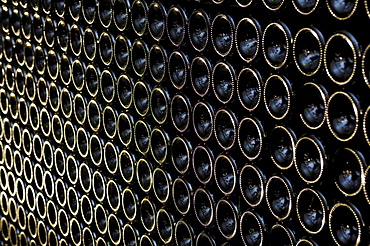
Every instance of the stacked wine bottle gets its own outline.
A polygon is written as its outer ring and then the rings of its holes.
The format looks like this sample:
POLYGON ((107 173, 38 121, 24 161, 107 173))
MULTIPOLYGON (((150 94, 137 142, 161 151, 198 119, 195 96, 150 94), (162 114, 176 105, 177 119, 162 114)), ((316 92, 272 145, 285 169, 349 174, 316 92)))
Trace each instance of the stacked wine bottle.
POLYGON ((0 140, 0 245, 53 246, 57 245, 106 246, 113 245, 136 246, 174 245, 179 246, 234 245, 263 246, 370 245, 370 168, 368 164, 370 144, 370 39, 366 29, 370 26, 370 10, 368 0, 170 0, 0 0, 0 7, 0 140))

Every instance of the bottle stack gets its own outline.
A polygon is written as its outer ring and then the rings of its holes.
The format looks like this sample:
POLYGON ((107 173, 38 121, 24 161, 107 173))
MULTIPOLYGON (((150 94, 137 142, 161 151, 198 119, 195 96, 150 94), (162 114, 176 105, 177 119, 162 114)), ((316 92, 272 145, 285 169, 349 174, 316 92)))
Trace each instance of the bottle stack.
POLYGON ((307 0, 17 0, 0 0, 0 152, 0 245, 154 246, 159 245, 193 246, 224 245, 270 246, 370 245, 370 168, 368 164, 370 141, 370 39, 366 32, 370 26, 370 8, 368 1, 307 0))

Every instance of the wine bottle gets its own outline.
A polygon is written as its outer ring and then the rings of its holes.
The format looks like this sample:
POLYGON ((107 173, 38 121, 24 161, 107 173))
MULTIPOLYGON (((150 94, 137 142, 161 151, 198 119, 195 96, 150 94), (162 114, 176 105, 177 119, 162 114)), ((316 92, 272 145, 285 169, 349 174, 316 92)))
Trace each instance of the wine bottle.
POLYGON ((18 104, 19 98, 15 93, 11 92, 9 96, 10 96, 9 101, 9 109, 10 115, 14 120, 19 118, 18 115, 19 115, 19 111, 18 104))
POLYGON ((168 62, 168 71, 170 79, 173 85, 176 89, 180 90, 184 87, 187 80, 188 73, 189 69, 189 63, 188 56, 181 51, 180 51, 174 50, 169 57, 168 62))
POLYGON ((235 25, 233 20, 231 16, 223 14, 219 14, 213 19, 212 23, 211 28, 212 43, 215 50, 220 56, 224 57, 228 55, 231 51, 233 46, 234 40, 235 25))
POLYGON ((78 214, 80 209, 79 204, 80 194, 75 188, 71 187, 69 187, 67 191, 67 208, 69 213, 75 216, 78 214))
POLYGON ((364 175, 365 177, 363 187, 364 192, 366 200, 367 200, 368 204, 370 204, 370 195, 369 197, 370 193, 370 167, 368 166, 365 171, 365 175, 364 175))
POLYGON ((131 5, 131 21, 133 29, 137 36, 143 36, 146 31, 148 20, 148 7, 146 2, 141 0, 135 0, 131 5))
POLYGON ((195 245, 197 246, 206 245, 215 246, 216 244, 216 242, 213 236, 209 235, 208 235, 205 231, 198 234, 195 240, 195 245))
POLYGON ((57 25, 55 32, 56 39, 58 44, 58 46, 62 51, 66 52, 69 45, 70 39, 70 32, 71 28, 68 22, 67 23, 63 20, 60 20, 57 25))
POLYGON ((297 141, 296 135, 292 129, 281 126, 276 126, 270 134, 269 139, 269 146, 271 158, 274 163, 279 168, 283 170, 289 169, 293 164, 294 159, 293 157, 295 149, 295 145, 297 141))
POLYGON ((172 180, 171 176, 167 171, 163 169, 158 167, 153 172, 153 186, 152 186, 156 199, 163 204, 168 202, 170 198, 172 184, 172 180))
POLYGON ((82 12, 84 19, 87 24, 93 24, 95 20, 97 11, 97 5, 96 1, 82 0, 82 12))
POLYGON ((124 240, 124 244, 129 245, 138 245, 139 241, 139 231, 133 226, 129 224, 125 224, 122 230, 124 231, 122 232, 124 240))
POLYGON ((341 245, 347 244, 360 245, 363 236, 361 231, 365 229, 364 226, 363 218, 360 212, 353 204, 349 203, 345 203, 337 202, 331 209, 329 215, 329 227, 332 238, 336 244, 341 245))
POLYGON ((139 159, 137 163, 137 167, 135 170, 135 175, 140 188, 146 193, 147 193, 152 189, 153 183, 153 165, 147 160, 142 158, 140 159, 139 159))
POLYGON ((360 54, 359 44, 353 35, 347 31, 338 31, 331 36, 326 43, 324 53, 324 61, 326 72, 329 77, 333 82, 337 84, 342 85, 346 84, 351 81, 355 73, 357 64, 360 54), (337 49, 341 46, 340 50, 337 49))
POLYGON ((179 132, 185 132, 188 128, 190 124, 191 110, 191 106, 189 98, 182 94, 177 94, 172 97, 170 108, 171 118, 171 119, 174 126, 179 132))
POLYGON ((302 180, 308 183, 315 183, 319 181, 323 175, 325 169, 327 165, 327 158, 325 150, 323 145, 321 141, 317 137, 308 135, 309 136, 302 136, 297 142, 295 146, 294 159, 295 166, 298 173, 302 180))
MULTIPOLYGON (((239 185, 241 193, 244 199, 248 204, 249 206, 253 207, 257 207, 262 203, 265 196, 265 191, 266 177, 263 173, 258 167, 250 165, 245 165, 240 172, 239 179, 239 185)), ((251 234, 249 240, 254 240, 251 234)), ((242 217, 240 222, 242 223, 243 219, 242 217)), ((258 216, 253 216, 257 218, 258 216)), ((242 231, 242 224, 241 228, 242 231)))
MULTIPOLYGON (((39 134, 34 134, 34 137, 32 143, 32 152, 33 156, 37 162, 41 162, 42 160, 42 154, 43 138, 42 140, 39 134)), ((39 176, 40 180, 42 178, 42 174, 40 178, 39 176)), ((38 183, 41 184, 41 181, 38 183)), ((41 185, 40 187, 42 187, 41 185)))
POLYGON ((271 75, 267 80, 264 85, 263 93, 264 103, 266 108, 268 112, 271 117, 277 120, 281 120, 285 118, 288 114, 291 108, 292 100, 292 93, 293 93, 291 84, 289 80, 285 76, 275 75, 271 75))
POLYGON ((145 73, 148 66, 148 53, 149 51, 147 46, 145 42, 140 39, 136 39, 132 45, 131 50, 131 61, 132 67, 134 71, 138 76, 142 77, 145 73))
POLYGON ((311 76, 317 73, 321 66, 323 58, 323 54, 324 44, 325 41, 321 32, 316 28, 312 27, 310 28, 303 28, 298 31, 294 39, 293 44, 293 55, 295 63, 299 71, 303 74, 307 76, 311 76))
MULTIPOLYGON (((36 198, 36 210, 35 210, 39 218, 44 219, 45 219, 46 215, 46 203, 45 198, 43 194, 44 193, 37 193, 36 198)), ((13 198, 8 199, 10 200, 13 198)))
POLYGON ((165 33, 165 22, 167 14, 166 9, 160 2, 154 2, 154 1, 149 5, 148 10, 148 26, 149 32, 152 38, 157 41, 160 41, 163 37, 165 33))
POLYGON ((208 15, 204 10, 198 9, 199 10, 194 10, 191 14, 189 18, 188 25, 188 33, 190 41, 191 44, 194 49, 199 52, 203 51, 206 47, 209 39, 210 34, 209 31, 211 25, 209 16, 208 15))
POLYGON ((74 87, 77 91, 82 91, 85 85, 85 72, 86 70, 85 63, 80 61, 79 59, 75 59, 72 64, 72 80, 74 87))
POLYGON ((182 246, 189 246, 194 244, 194 237, 195 239, 194 231, 191 225, 183 220, 179 220, 175 225, 174 234, 176 244, 182 246))
POLYGON ((21 31, 24 38, 28 40, 29 39, 30 39, 32 31, 32 20, 33 18, 28 11, 23 11, 23 14, 21 18, 21 31))
MULTIPOLYGON (((215 213, 214 209, 215 205, 215 202, 213 198, 213 195, 211 194, 206 190, 202 188, 198 188, 194 193, 193 200, 193 206, 195 214, 200 224, 205 227, 208 227, 214 222, 215 218, 215 213)), ((200 245, 197 242, 196 245, 200 245)))
POLYGON ((112 22, 113 14, 113 4, 114 4, 112 0, 105 0, 103 1, 99 1, 97 4, 97 11, 99 18, 100 24, 105 28, 109 28, 112 22))
POLYGON ((259 23, 256 19, 252 18, 243 18, 238 22, 235 33, 235 40, 237 51, 240 57, 247 62, 250 62, 255 59, 257 55, 260 48, 261 38, 262 33, 261 28, 259 23))
POLYGON ((275 218, 279 220, 284 220, 288 218, 292 210, 293 204, 293 193, 292 186, 290 182, 286 177, 282 176, 278 176, 274 175, 274 176, 270 177, 266 185, 266 201, 270 211, 275 218))
MULTIPOLYGON (((18 38, 15 43, 14 52, 15 54, 15 58, 18 65, 23 66, 25 63, 25 45, 22 39, 18 38)), ((0 56, 2 57, 2 53, 0 56)))
POLYGON ((135 173, 137 168, 135 168, 135 166, 136 158, 134 154, 129 151, 125 150, 122 150, 118 157, 119 159, 119 167, 120 173, 124 181, 129 184, 132 183, 134 183, 135 173))
POLYGON ((51 79, 55 80, 58 76, 59 72, 59 65, 60 57, 58 52, 57 54, 54 50, 50 50, 47 55, 46 60, 46 65, 47 71, 51 79))
POLYGON ((162 208, 158 210, 156 217, 156 228, 159 235, 159 237, 163 243, 168 243, 172 241, 173 240, 174 228, 174 219, 172 215, 166 210, 162 208))
POLYGON ((269 10, 276 11, 280 9, 284 3, 284 0, 280 0, 276 1, 272 0, 263 0, 263 5, 264 3, 265 7, 269 9, 269 10))
POLYGON ((81 13, 82 5, 81 0, 73 0, 67 4, 65 5, 69 7, 69 13, 70 15, 74 21, 78 22, 81 15, 81 13))
POLYGON ((150 106, 150 95, 152 91, 150 84, 139 80, 134 85, 133 91, 133 95, 134 109, 135 107, 137 113, 141 116, 145 116, 149 112, 150 106))
POLYGON ((234 92, 234 86, 236 78, 235 70, 231 64, 225 61, 220 61, 213 67, 212 76, 212 83, 213 91, 216 97, 221 103, 225 104, 229 103, 232 99, 234 92))
POLYGON ((289 228, 283 225, 279 224, 276 224, 271 227, 269 235, 269 244, 270 246, 275 245, 279 246, 290 245, 295 245, 296 241, 294 232, 289 228))
POLYGON ((102 153, 103 149, 102 148, 103 144, 101 140, 99 139, 97 135, 93 134, 95 135, 92 135, 89 141, 89 153, 91 161, 97 166, 100 166, 103 156, 102 158, 102 153))
POLYGON ((245 68, 240 71, 237 80, 237 92, 239 100, 244 108, 245 108, 249 111, 252 111, 258 107, 262 97, 263 82, 260 74, 257 70, 249 68, 245 68))
MULTIPOLYGON (((28 231, 30 235, 32 238, 36 238, 37 234, 37 226, 36 215, 35 217, 34 213, 29 213, 27 216, 27 225, 28 231)), ((0 226, 4 229, 2 229, 2 233, 6 231, 8 226, 8 223, 4 223, 3 221, 6 221, 6 217, 3 217, 0 222, 1 222, 2 226, 0 226)), ((61 233, 63 233, 65 228, 64 225, 60 226, 62 230, 61 229, 61 233)), ((8 235, 7 234, 5 238, 4 234, 3 236, 5 239, 8 235)), ((36 244, 37 243, 33 244, 36 245, 36 244)), ((60 210, 63 211, 65 210, 60 210)))
POLYGON ((126 36, 122 35, 118 35, 115 40, 114 45, 114 54, 115 62, 120 69, 122 70, 126 70, 128 67, 130 59, 130 56, 131 42, 126 36))
POLYGON ((205 102, 198 102, 194 107, 192 116, 194 129, 197 135, 201 140, 206 141, 212 136, 214 125, 213 121, 214 117, 214 112, 213 108, 208 102, 204 101, 205 102))
POLYGON ((232 157, 226 154, 221 154, 217 156, 217 157, 214 164, 214 176, 216 183, 217 186, 221 192, 225 195, 229 195, 233 193, 237 185, 238 179, 237 180, 238 173, 235 161, 232 157))
MULTIPOLYGON (((24 50, 25 48, 25 63, 26 67, 30 70, 33 70, 35 63, 35 45, 30 43, 31 42, 26 42, 25 45, 24 50)), ((11 54, 6 54, 7 50, 4 54, 4 56, 5 58, 11 54)), ((5 49, 5 46, 4 47, 5 49)))
POLYGON ((84 53, 87 59, 88 59, 91 61, 93 61, 96 56, 98 43, 99 39, 98 32, 93 28, 87 27, 84 31, 83 40, 84 38, 83 43, 84 53))
POLYGON ((122 144, 127 147, 132 144, 133 134, 134 119, 131 114, 126 113, 122 113, 118 116, 116 125, 117 129, 116 130, 119 138, 122 144))
POLYGON ((180 214, 184 215, 188 214, 191 208, 193 194, 193 190, 191 184, 185 180, 181 178, 177 178, 173 183, 172 188, 172 198, 176 209, 180 214))
POLYGON ((25 69, 17 68, 15 73, 14 76, 15 77, 14 79, 16 91, 16 93, 21 96, 25 95, 26 87, 25 83, 26 83, 25 79, 26 75, 26 71, 25 69))
POLYGON ((170 96, 166 88, 165 88, 161 86, 156 86, 151 92, 149 104, 151 114, 156 122, 159 124, 164 124, 167 120, 169 108, 169 104, 170 96))
POLYGON ((231 149, 234 145, 237 136, 236 131, 236 127, 238 126, 238 122, 236 117, 235 115, 231 110, 227 109, 219 109, 216 113, 214 120, 214 133, 217 141, 220 146, 225 150, 231 149))
POLYGON ((141 237, 140 240, 139 245, 146 246, 157 246, 157 242, 151 237, 147 235, 145 235, 141 237))
MULTIPOLYGON (((94 64, 89 64, 86 68, 85 72, 85 76, 86 88, 88 93, 91 97, 95 97, 98 93, 100 88, 99 88, 101 80, 101 72, 98 66, 92 65, 94 64)), ((109 76, 109 72, 107 75, 109 76)))
POLYGON ((358 1, 357 0, 346 2, 345 4, 341 4, 336 0, 334 1, 326 1, 327 7, 333 17, 334 16, 336 19, 343 20, 349 19, 353 15, 356 10, 358 3, 358 1))
POLYGON ((209 183, 212 177, 213 171, 214 156, 213 153, 210 148, 206 146, 198 145, 194 150, 192 154, 192 164, 195 175, 197 178, 200 183, 205 184, 209 183))
MULTIPOLYGON (((58 178, 55 183, 55 189, 56 201, 58 202, 59 206, 64 207, 66 204, 66 188, 68 188, 67 184, 62 180, 63 179, 58 178)), ((29 207, 31 211, 33 211, 35 206, 35 197, 33 189, 27 189, 26 187, 26 195, 28 207, 29 207)), ((58 225, 59 223, 59 214, 58 216, 58 225)), ((29 186, 27 187, 31 187, 33 186, 29 186)), ((58 214, 60 211, 59 209, 58 214)))
POLYGON ((187 139, 183 137, 177 136, 172 140, 171 147, 171 159, 174 167, 178 173, 183 174, 188 173, 191 160, 192 149, 192 145, 191 144, 187 139))
POLYGON ((75 156, 71 155, 70 155, 66 158, 65 169, 66 175, 68 180, 70 184, 75 185, 78 181, 78 168, 80 164, 80 160, 78 159, 76 160, 75 156))
POLYGON ((318 246, 318 244, 312 240, 307 238, 307 239, 305 238, 303 238, 299 240, 296 245, 299 246, 318 246))
POLYGON ((46 49, 45 49, 38 45, 35 50, 34 54, 35 64, 36 71, 37 71, 39 75, 43 75, 46 69, 46 58, 47 56, 46 49))
POLYGON ((299 97, 298 105, 301 119, 305 126, 306 126, 310 129, 317 129, 321 127, 325 122, 326 117, 325 112, 327 106, 328 94, 325 88, 320 84, 309 82, 303 85, 298 93, 298 99, 299 97))
POLYGON ((356 134, 358 127, 360 114, 362 114, 360 106, 357 98, 353 94, 349 92, 337 91, 330 96, 325 112, 327 123, 331 132, 335 138, 341 141, 347 141, 353 138, 356 134))
POLYGON ((59 67, 60 67, 59 72, 59 76, 64 85, 69 85, 72 79, 72 65, 73 61, 71 57, 69 57, 65 54, 62 54, 59 67))
MULTIPOLYGON (((145 198, 140 201, 140 205, 139 209, 140 213, 140 219, 142 224, 144 228, 147 232, 152 232, 155 228, 156 225, 155 220, 157 212, 155 204, 148 199, 149 198, 145 198)), ((143 239, 143 237, 141 237, 140 241, 144 240, 143 239)))
POLYGON ((192 85, 194 90, 199 96, 203 97, 208 93, 211 83, 211 72, 213 69, 212 65, 209 60, 205 57, 201 56, 197 56, 192 60, 190 68, 190 77, 192 85))
POLYGON ((44 39, 48 47, 53 47, 55 39, 55 32, 57 25, 56 21, 51 19, 50 17, 46 17, 43 24, 43 33, 44 39))
MULTIPOLYGON (((29 105, 27 101, 24 98, 20 98, 18 102, 18 106, 17 107, 19 110, 19 118, 21 122, 23 125, 27 125, 28 121, 28 117, 29 115, 28 111, 29 109, 29 105)), ((2 134, 2 133, 0 134, 1 136, 2 134)))
POLYGON ((109 180, 107 184, 107 197, 109 208, 114 212, 118 212, 121 206, 121 192, 122 188, 120 184, 117 184, 117 182, 113 180, 109 180))
POLYGON ((129 221, 135 221, 138 214, 138 197, 136 193, 129 188, 125 188, 122 194, 122 204, 124 204, 123 209, 124 214, 129 221))
POLYGON ((150 49, 148 57, 149 63, 149 70, 152 77, 156 82, 161 82, 164 78, 166 74, 167 66, 167 55, 166 50, 162 47, 156 44, 154 44, 150 49))
POLYGON ((139 120, 135 123, 134 128, 134 135, 135 145, 139 152, 143 154, 145 154, 149 151, 150 147, 150 139, 151 127, 149 124, 142 120, 139 120))
POLYGON ((123 240, 122 235, 122 228, 124 224, 123 223, 122 219, 121 219, 117 216, 114 214, 110 214, 108 218, 108 223, 107 225, 109 237, 110 240, 113 244, 118 245, 120 244, 121 240, 123 240))
POLYGON ((95 243, 94 235, 90 228, 89 227, 85 227, 82 231, 82 242, 85 243, 86 246, 93 246, 95 243))
POLYGON ((37 12, 33 15, 33 37, 37 43, 41 43, 43 40, 43 31, 44 17, 39 15, 37 12))
POLYGON ((252 0, 236 0, 236 3, 241 7, 246 7, 250 6, 250 4, 254 1, 252 0))
POLYGON ((79 56, 81 54, 82 48, 83 35, 83 31, 81 26, 75 23, 71 26, 70 30, 69 45, 72 51, 75 56, 79 56))
POLYGON ((338 148, 333 157, 332 163, 335 165, 335 169, 333 171, 334 181, 336 186, 340 192, 347 196, 354 196, 358 194, 361 190, 363 186, 365 178, 364 172, 365 172, 366 163, 365 159, 363 155, 360 151, 354 149, 348 148, 338 148))
POLYGON ((253 117, 254 118, 244 118, 240 123, 238 129, 238 143, 240 148, 242 152, 249 160, 253 160, 257 159, 262 151, 264 145, 263 141, 265 138, 265 133, 263 127, 261 123, 258 119, 253 117))
POLYGON ((117 87, 118 99, 121 105, 124 109, 128 109, 131 107, 133 100, 133 94, 132 96, 133 91, 134 83, 132 79, 129 75, 123 74, 117 79, 117 87))
MULTIPOLYGON (((71 117, 73 109, 72 106, 73 106, 72 102, 72 98, 74 97, 73 93, 70 91, 65 87, 61 90, 59 102, 60 100, 61 104, 61 109, 63 116, 67 119, 69 119, 71 117)), ((45 95, 45 100, 47 100, 47 98, 45 95)), ((42 99, 39 101, 43 101, 42 99)))
MULTIPOLYGON (((263 33, 262 40, 262 48, 265 59, 269 66, 275 69, 278 69, 283 67, 287 61, 292 40, 291 34, 289 29, 284 23, 279 21, 279 22, 270 23, 265 29, 263 33)), ((274 2, 276 1, 267 0, 276 3, 283 3, 285 0, 274 2)))
POLYGON ((95 132, 96 132, 100 129, 101 121, 100 116, 101 118, 101 112, 102 110, 100 105, 94 100, 90 100, 90 101, 87 106, 87 117, 90 128, 95 132))
POLYGON ((296 10, 301 14, 304 15, 308 15, 312 13, 316 10, 317 6, 318 6, 319 0, 311 0, 307 1, 301 0, 293 0, 293 5, 296 10))
POLYGON ((119 165, 118 156, 120 151, 118 146, 111 142, 107 142, 105 146, 104 147, 103 154, 103 158, 105 166, 105 167, 109 173, 113 176, 117 175, 118 173, 119 165))
POLYGON ((113 35, 110 33, 106 32, 102 32, 99 38, 99 56, 104 65, 109 66, 112 62, 114 54, 113 53, 114 44, 113 43, 115 39, 113 35))
POLYGON ((83 125, 85 124, 87 113, 87 107, 85 98, 81 95, 83 94, 76 94, 76 95, 73 101, 73 107, 74 117, 78 124, 83 125))
POLYGON ((226 238, 227 240, 231 240, 235 237, 236 237, 238 227, 239 215, 236 206, 232 203, 234 202, 224 199, 222 199, 217 202, 216 209, 216 221, 218 228, 218 229, 222 236, 226 238))
POLYGON ((105 234, 107 231, 107 222, 108 218, 107 217, 109 213, 101 204, 97 204, 95 207, 94 212, 94 218, 95 226, 97 230, 100 234, 105 234))
MULTIPOLYGON (((92 183, 92 169, 86 163, 82 163, 79 167, 79 171, 78 169, 79 178, 78 176, 80 186, 85 193, 89 193, 91 191, 92 183)), ((83 205, 82 199, 83 200, 81 197, 81 209, 83 205)), ((92 216, 91 214, 87 214, 86 212, 86 216, 92 216)))
MULTIPOLYGON (((105 200, 106 196, 106 177, 101 174, 101 172, 97 171, 96 170, 93 174, 92 181, 92 188, 94 196, 97 201, 102 202, 105 200)), ((106 208, 105 208, 100 204, 97 205, 97 206, 101 206, 100 212, 103 213, 105 213, 106 208)), ((97 212, 98 208, 96 206, 95 212, 96 214, 97 212)), ((101 230, 104 234, 105 229, 103 227, 103 230, 101 230)), ((94 217, 97 219, 103 219, 101 218, 97 218, 97 216, 94 217)))
POLYGON ((128 16, 130 11, 130 2, 126 0, 118 0, 113 2, 113 18, 115 25, 119 31, 124 31, 127 27, 128 22, 129 20, 128 16))
POLYGON ((262 217, 257 213, 253 211, 248 211, 244 212, 240 219, 240 233, 243 241, 245 245, 252 246, 264 245, 265 239, 267 232, 266 226, 262 217))
POLYGON ((183 43, 185 37, 186 31, 186 27, 188 20, 187 16, 184 10, 181 6, 171 6, 168 11, 167 14, 166 28, 169 39, 173 45, 178 46, 182 43, 183 43))
POLYGON ((106 103, 111 103, 115 99, 116 91, 116 77, 114 72, 108 69, 104 69, 106 70, 103 70, 100 76, 99 81, 100 95, 101 93, 102 97, 106 103))

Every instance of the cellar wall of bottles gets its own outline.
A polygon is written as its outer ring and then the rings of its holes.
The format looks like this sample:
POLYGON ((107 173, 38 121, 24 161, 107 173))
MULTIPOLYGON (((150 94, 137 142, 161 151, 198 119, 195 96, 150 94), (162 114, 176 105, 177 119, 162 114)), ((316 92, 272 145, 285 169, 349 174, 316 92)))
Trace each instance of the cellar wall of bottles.
POLYGON ((367 0, 170 0, 0 0, 0 7, 0 154, 0 245, 60 245, 107 246, 111 245, 140 246, 170 245, 185 246, 247 245, 300 246, 333 245, 370 245, 370 169, 368 165, 370 144, 370 81, 369 43, 370 11, 367 0))

